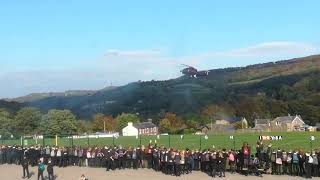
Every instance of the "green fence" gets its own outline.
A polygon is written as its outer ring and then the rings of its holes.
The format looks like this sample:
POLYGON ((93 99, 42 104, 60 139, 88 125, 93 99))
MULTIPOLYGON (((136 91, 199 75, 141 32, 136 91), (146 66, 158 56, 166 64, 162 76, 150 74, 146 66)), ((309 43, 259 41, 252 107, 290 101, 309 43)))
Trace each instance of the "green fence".
MULTIPOLYGON (((170 135, 127 137, 119 136, 121 137, 92 138, 72 138, 72 136, 68 135, 57 136, 57 140, 58 146, 99 146, 104 146, 121 145, 125 147, 133 147, 143 145, 148 145, 151 140, 153 145, 156 139, 158 146, 162 146, 183 149, 188 147, 194 149, 221 148, 229 149, 234 148, 239 149, 245 141, 247 142, 254 148, 257 141, 260 135, 269 135, 282 136, 283 140, 273 141, 264 141, 264 144, 272 143, 273 147, 278 147, 289 150, 298 149, 310 150, 311 148, 320 149, 320 132, 294 132, 290 133, 282 132, 274 133, 250 133, 228 134, 218 134, 205 136, 201 135, 186 134, 181 137, 181 135, 170 135), (310 142, 310 136, 314 136, 315 140, 310 142), (233 135, 233 139, 229 138, 233 135)), ((42 139, 37 140, 28 138, 2 138, 0 142, 1 144, 12 145, 16 144, 18 145, 22 144, 27 145, 56 145, 56 137, 47 135, 42 139)))

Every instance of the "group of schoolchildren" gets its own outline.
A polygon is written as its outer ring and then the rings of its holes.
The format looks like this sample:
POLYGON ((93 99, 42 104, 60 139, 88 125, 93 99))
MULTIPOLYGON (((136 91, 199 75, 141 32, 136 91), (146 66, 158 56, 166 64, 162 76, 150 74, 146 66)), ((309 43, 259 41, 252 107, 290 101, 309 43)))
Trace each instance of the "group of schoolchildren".
POLYGON ((265 147, 261 140, 256 145, 256 153, 252 152, 251 147, 245 142, 240 150, 228 150, 224 149, 220 150, 215 149, 195 150, 191 150, 187 148, 184 150, 180 150, 172 148, 158 147, 156 143, 153 145, 134 147, 124 148, 120 146, 92 147, 63 147, 37 146, 33 147, 9 146, 0 146, 0 164, 18 164, 23 166, 23 177, 30 177, 29 174, 28 166, 38 166, 38 179, 43 179, 43 174, 46 168, 50 180, 55 178, 53 171, 54 167, 80 166, 102 168, 106 168, 106 171, 121 169, 129 169, 148 168, 169 175, 179 176, 183 174, 188 174, 194 171, 202 171, 213 177, 225 177, 226 170, 232 173, 261 176, 265 174, 299 176, 307 178, 315 177, 319 177, 319 170, 320 166, 318 162, 320 156, 320 152, 312 151, 314 152, 292 151, 284 151, 279 148, 274 150, 271 144, 265 147))

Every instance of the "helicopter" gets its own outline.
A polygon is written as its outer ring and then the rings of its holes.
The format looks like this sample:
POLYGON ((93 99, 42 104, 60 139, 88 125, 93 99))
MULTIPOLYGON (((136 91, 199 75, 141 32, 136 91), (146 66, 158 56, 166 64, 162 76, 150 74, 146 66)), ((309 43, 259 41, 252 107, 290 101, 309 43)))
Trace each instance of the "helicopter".
POLYGON ((187 68, 185 68, 182 70, 180 72, 185 75, 189 76, 193 78, 204 77, 208 76, 209 72, 210 71, 199 71, 195 68, 191 66, 185 64, 181 64, 186 67, 187 68))

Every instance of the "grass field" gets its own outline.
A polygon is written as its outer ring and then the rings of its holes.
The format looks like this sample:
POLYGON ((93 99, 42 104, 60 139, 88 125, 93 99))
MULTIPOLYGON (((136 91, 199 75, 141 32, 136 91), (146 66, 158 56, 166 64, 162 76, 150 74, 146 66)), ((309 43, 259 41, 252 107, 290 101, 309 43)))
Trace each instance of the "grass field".
MULTIPOLYGON (((234 147, 234 141, 235 141, 235 147, 238 149, 242 146, 243 142, 248 142, 254 148, 260 134, 261 135, 267 135, 282 136, 284 140, 272 141, 264 141, 264 144, 272 143, 273 147, 275 148, 279 147, 286 150, 295 149, 299 149, 310 150, 311 148, 310 139, 309 141, 310 136, 315 136, 315 140, 311 142, 313 149, 320 149, 320 132, 273 132, 271 133, 251 133, 229 134, 216 134, 208 135, 207 140, 205 136, 193 135, 184 135, 184 139, 181 139, 180 135, 161 135, 159 139, 157 139, 157 136, 141 136, 141 145, 147 145, 151 139, 152 141, 157 140, 157 144, 161 146, 172 147, 184 149, 186 147, 194 149, 203 149, 208 148, 212 148, 214 144, 215 148, 225 148, 229 149, 234 147), (230 135, 233 135, 235 140, 231 140, 229 139, 230 135)), ((58 139, 58 146, 71 146, 72 144, 76 146, 99 145, 103 146, 108 145, 121 145, 125 147, 132 146, 136 146, 140 145, 140 138, 132 137, 106 138, 76 139, 72 139, 60 137, 58 139)), ((45 138, 44 143, 42 139, 36 141, 32 139, 27 140, 28 145, 40 144, 51 145, 55 145, 55 137, 45 138)), ((0 143, 10 145, 17 144, 21 144, 21 139, 1 140, 0 143)))

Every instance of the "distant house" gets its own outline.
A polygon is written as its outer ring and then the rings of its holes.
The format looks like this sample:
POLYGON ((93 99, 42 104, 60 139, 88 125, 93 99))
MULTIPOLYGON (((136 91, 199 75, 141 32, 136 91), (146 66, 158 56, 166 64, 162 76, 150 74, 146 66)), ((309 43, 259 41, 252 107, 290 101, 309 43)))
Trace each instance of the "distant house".
POLYGON ((157 135, 158 133, 158 127, 150 121, 148 122, 144 122, 135 124, 134 127, 136 127, 138 130, 140 135, 157 135))
POLYGON ((227 125, 231 123, 227 120, 223 119, 219 120, 217 120, 216 119, 215 124, 222 125, 227 125))
POLYGON ((247 129, 248 127, 248 123, 246 119, 247 118, 243 118, 242 117, 241 122, 242 129, 247 129))
POLYGON ((158 133, 158 127, 150 121, 146 122, 145 122, 133 124, 132 122, 129 122, 127 126, 126 127, 122 129, 122 135, 125 136, 130 136, 147 135, 157 135, 158 133))
POLYGON ((301 116, 296 115, 296 116, 287 115, 289 116, 278 117, 274 119, 271 123, 273 129, 283 131, 305 131, 305 127, 304 126, 305 124, 301 117, 301 116))
POLYGON ((315 127, 316 129, 316 131, 320 131, 320 123, 316 123, 315 127))
POLYGON ((137 128, 133 126, 133 123, 132 122, 128 122, 128 125, 124 128, 122 130, 122 135, 125 136, 137 136, 139 132, 137 128))
POLYGON ((255 119, 255 125, 254 129, 257 129, 263 131, 270 132, 271 130, 271 119, 255 119))
POLYGON ((270 119, 255 119, 255 129, 260 129, 260 130, 269 132, 272 131, 288 131, 286 132, 295 131, 305 131, 306 129, 305 123, 304 122, 300 115, 293 116, 289 115, 287 116, 278 117, 272 120, 270 119))
POLYGON ((248 123, 246 119, 245 118, 235 117, 223 117, 218 115, 212 118, 215 119, 215 123, 213 124, 207 124, 207 126, 211 128, 209 128, 211 133, 220 132, 233 132, 236 130, 234 124, 234 123, 239 122, 241 122, 243 128, 247 128, 248 127, 248 123))
POLYGON ((215 120, 215 124, 220 125, 228 125, 236 122, 241 121, 241 118, 237 117, 231 117, 223 118, 221 117, 215 120))
POLYGON ((206 125, 201 125, 197 127, 197 134, 207 134, 209 131, 210 130, 208 126, 206 125))

